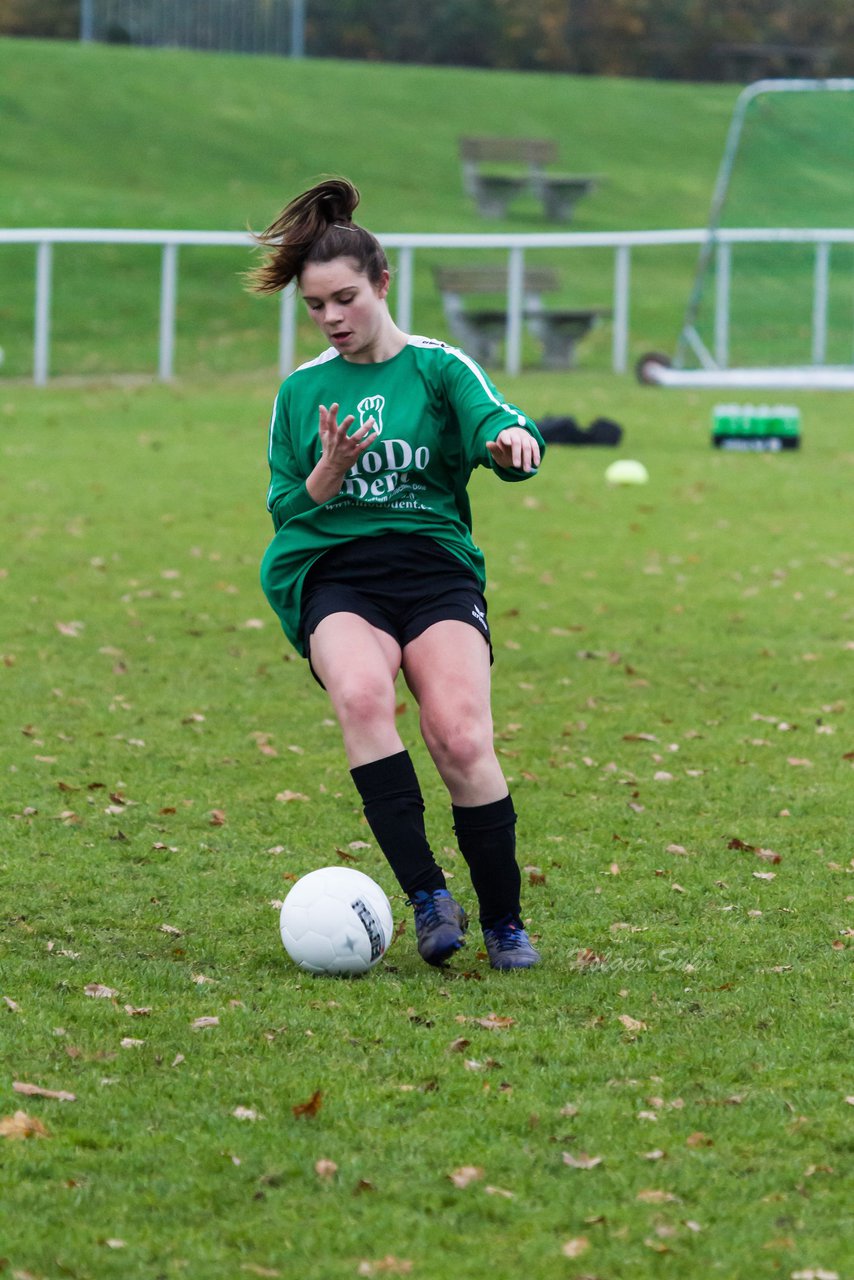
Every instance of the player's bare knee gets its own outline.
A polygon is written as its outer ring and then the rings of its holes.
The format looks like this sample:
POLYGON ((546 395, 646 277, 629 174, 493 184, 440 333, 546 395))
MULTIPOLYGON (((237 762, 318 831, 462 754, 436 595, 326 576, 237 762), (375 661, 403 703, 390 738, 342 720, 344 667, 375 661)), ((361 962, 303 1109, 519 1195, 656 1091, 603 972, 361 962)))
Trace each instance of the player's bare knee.
POLYGON ((342 723, 355 728, 368 728, 382 723, 394 715, 394 700, 384 682, 367 679, 350 683, 334 691, 333 701, 337 715, 342 723))
POLYGON ((452 723, 446 722, 432 723, 422 722, 422 731, 431 753, 439 768, 465 775, 492 753, 491 733, 488 727, 481 724, 474 718, 458 720, 452 723))

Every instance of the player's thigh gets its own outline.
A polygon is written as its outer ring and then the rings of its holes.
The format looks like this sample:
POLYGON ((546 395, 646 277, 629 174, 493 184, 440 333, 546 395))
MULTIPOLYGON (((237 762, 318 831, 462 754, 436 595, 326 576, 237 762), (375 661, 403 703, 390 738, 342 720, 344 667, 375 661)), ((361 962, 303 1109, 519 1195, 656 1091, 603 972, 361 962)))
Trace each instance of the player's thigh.
POLYGON ((309 653, 312 669, 326 689, 335 706, 344 709, 353 702, 394 699, 393 686, 401 665, 401 649, 395 638, 355 613, 339 612, 325 616, 317 625, 309 639, 309 653))
POLYGON ((447 724, 452 725, 468 720, 491 733, 491 710, 490 649, 482 633, 466 622, 449 619, 434 623, 404 647, 402 662, 404 676, 421 709, 422 720, 438 729, 447 724))

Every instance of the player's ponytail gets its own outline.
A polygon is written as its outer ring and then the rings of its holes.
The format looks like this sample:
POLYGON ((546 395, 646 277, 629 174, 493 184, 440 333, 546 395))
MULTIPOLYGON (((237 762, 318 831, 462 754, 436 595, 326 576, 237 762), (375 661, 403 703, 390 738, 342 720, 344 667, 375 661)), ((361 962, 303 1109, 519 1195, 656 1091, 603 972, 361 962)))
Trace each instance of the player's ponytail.
POLYGON ((387 258, 380 244, 372 234, 351 220, 360 199, 359 190, 345 178, 324 180, 291 201, 272 224, 254 238, 270 250, 266 260, 248 275, 252 290, 259 293, 274 293, 283 289, 294 279, 298 280, 307 262, 328 262, 340 257, 354 258, 373 284, 379 284, 384 270, 388 270, 387 258))

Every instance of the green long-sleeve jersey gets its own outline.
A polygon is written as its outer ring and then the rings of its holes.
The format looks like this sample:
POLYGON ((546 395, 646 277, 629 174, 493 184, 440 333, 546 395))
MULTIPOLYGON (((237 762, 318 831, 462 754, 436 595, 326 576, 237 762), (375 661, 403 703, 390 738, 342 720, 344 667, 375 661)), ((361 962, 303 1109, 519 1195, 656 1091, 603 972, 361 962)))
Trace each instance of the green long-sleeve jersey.
POLYGON ((505 402, 482 368, 460 350, 433 339, 411 336, 402 350, 388 361, 363 364, 346 361, 333 348, 294 371, 280 387, 271 418, 268 453, 271 477, 267 500, 276 533, 262 561, 261 584, 293 647, 304 653, 299 632, 301 590, 307 571, 322 553, 346 540, 389 533, 412 533, 432 538, 471 567, 483 589, 486 582, 483 556, 472 537, 471 510, 466 488, 475 466, 490 466, 502 480, 518 481, 535 473, 497 467, 485 445, 508 426, 523 426, 545 447, 537 427, 521 410, 505 402), (359 424, 373 418, 380 436, 345 475, 339 493, 318 505, 306 490, 306 480, 320 459, 319 406, 338 402, 340 422, 351 413, 359 424))

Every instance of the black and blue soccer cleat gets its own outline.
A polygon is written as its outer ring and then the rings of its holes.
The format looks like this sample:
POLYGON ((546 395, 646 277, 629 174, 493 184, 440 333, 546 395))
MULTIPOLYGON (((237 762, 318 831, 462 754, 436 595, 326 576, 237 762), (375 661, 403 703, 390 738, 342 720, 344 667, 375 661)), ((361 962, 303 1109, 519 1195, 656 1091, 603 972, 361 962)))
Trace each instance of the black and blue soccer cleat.
POLYGON ((498 970, 506 970, 528 968, 537 964, 541 959, 540 954, 533 946, 526 931, 516 917, 509 916, 482 931, 491 967, 498 970))
POLYGON ((431 965, 440 966, 456 951, 464 945, 464 934, 468 924, 466 912, 453 898, 447 889, 438 889, 431 892, 419 889, 408 901, 415 913, 415 927, 418 951, 422 958, 431 965))

